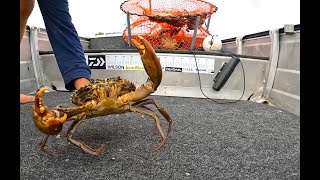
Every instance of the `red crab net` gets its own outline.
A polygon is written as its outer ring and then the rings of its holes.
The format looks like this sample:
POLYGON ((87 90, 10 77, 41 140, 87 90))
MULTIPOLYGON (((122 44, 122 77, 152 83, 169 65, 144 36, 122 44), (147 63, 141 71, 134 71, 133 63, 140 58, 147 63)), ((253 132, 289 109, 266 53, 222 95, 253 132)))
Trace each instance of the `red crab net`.
MULTIPOLYGON (((210 33, 202 26, 207 18, 215 12, 217 11, 217 7, 207 2, 200 0, 127 0, 121 4, 120 9, 124 12, 130 14, 131 22, 130 27, 132 39, 136 39, 139 34, 149 41, 152 46, 156 49, 185 50, 187 50, 191 48, 192 39, 194 34, 194 30, 196 22, 196 17, 200 15, 200 22, 197 31, 196 40, 194 46, 196 48, 202 48, 202 42, 210 33)), ((128 42, 128 28, 126 28, 123 33, 123 37, 126 42, 128 42)))

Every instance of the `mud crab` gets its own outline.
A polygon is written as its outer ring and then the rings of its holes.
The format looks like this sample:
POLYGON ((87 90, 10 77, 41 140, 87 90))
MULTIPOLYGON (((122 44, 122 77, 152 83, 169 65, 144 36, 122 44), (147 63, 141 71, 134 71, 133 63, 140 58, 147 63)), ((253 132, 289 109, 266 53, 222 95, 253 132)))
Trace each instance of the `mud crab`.
POLYGON ((44 152, 51 155, 59 155, 54 152, 44 149, 49 136, 58 134, 62 129, 64 122, 69 121, 73 121, 67 132, 67 138, 70 142, 84 151, 92 155, 97 156, 101 153, 105 146, 103 143, 98 149, 94 149, 82 142, 73 138, 73 134, 77 128, 84 120, 100 116, 130 112, 139 113, 153 118, 160 136, 160 142, 157 147, 157 151, 166 144, 168 136, 172 128, 172 120, 168 113, 158 104, 152 99, 144 99, 154 92, 155 92, 161 81, 162 77, 162 68, 154 50, 147 40, 145 40, 142 36, 138 36, 138 40, 131 39, 134 45, 135 45, 139 53, 146 72, 149 76, 146 82, 137 88, 128 80, 118 77, 103 79, 92 80, 90 84, 79 89, 73 92, 70 99, 76 106, 66 107, 60 105, 52 109, 50 109, 42 103, 43 93, 49 88, 45 87, 41 88, 37 93, 35 99, 35 104, 33 107, 33 117, 35 125, 45 135, 40 144, 40 149, 44 152), (145 105, 151 105, 153 104, 164 117, 168 123, 168 127, 166 135, 164 134, 160 120, 154 111, 145 105))
POLYGON ((184 42, 178 42, 173 36, 178 34, 180 32, 181 28, 181 27, 179 28, 169 28, 162 30, 160 34, 161 40, 161 42, 162 48, 172 50, 178 50, 182 47, 183 43, 184 42))

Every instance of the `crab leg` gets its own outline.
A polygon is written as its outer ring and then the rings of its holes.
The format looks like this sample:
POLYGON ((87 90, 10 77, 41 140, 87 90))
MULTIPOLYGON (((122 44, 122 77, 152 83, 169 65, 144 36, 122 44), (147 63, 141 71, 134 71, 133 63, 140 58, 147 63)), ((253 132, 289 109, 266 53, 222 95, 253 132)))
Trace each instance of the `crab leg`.
POLYGON ((59 156, 58 155, 58 154, 52 151, 50 151, 44 148, 48 139, 49 135, 45 135, 43 139, 42 140, 39 145, 41 150, 45 153, 49 155, 59 156))
POLYGON ((171 118, 167 112, 158 104, 154 101, 156 100, 150 99, 146 99, 139 102, 135 102, 137 103, 132 104, 132 106, 137 107, 142 107, 151 111, 153 111, 144 105, 153 104, 163 116, 167 121, 169 123, 167 133, 167 138, 172 128, 172 122, 173 122, 171 118))
POLYGON ((146 115, 154 119, 156 123, 156 127, 159 133, 161 140, 160 144, 157 146, 157 150, 159 150, 162 146, 166 144, 167 140, 167 139, 164 134, 162 128, 160 120, 157 116, 153 111, 151 112, 150 112, 146 110, 135 107, 129 105, 129 111, 138 113, 146 115))
POLYGON ((118 97, 117 101, 120 104, 125 104, 131 101, 137 102, 132 105, 128 105, 129 111, 147 115, 154 119, 156 123, 156 127, 160 135, 161 141, 157 149, 159 149, 166 143, 167 139, 163 132, 160 121, 156 114, 150 109, 143 105, 154 104, 157 108, 160 113, 164 116, 169 123, 167 135, 171 131, 172 125, 172 120, 166 111, 152 100, 142 101, 141 100, 147 97, 157 89, 161 82, 162 78, 162 70, 160 62, 153 48, 148 41, 141 36, 138 36, 140 42, 134 39, 131 40, 136 47, 140 55, 145 70, 149 77, 146 83, 143 84, 134 91, 123 95, 118 97), (140 106, 142 108, 137 108, 140 106))
POLYGON ((86 152, 92 155, 97 156, 100 154, 105 147, 105 144, 103 144, 96 150, 93 149, 84 143, 80 141, 76 140, 72 138, 74 132, 79 126, 84 119, 85 119, 86 115, 85 113, 81 113, 74 117, 71 118, 75 118, 75 119, 69 128, 67 132, 67 137, 69 141, 78 147, 79 147, 86 152))

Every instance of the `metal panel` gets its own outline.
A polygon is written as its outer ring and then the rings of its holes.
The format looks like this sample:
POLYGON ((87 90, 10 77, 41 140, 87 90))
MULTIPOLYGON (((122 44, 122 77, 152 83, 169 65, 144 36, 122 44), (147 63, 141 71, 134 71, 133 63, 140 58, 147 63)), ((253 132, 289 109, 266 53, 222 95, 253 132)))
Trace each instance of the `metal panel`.
POLYGON ((47 40, 49 39, 38 39, 39 52, 40 51, 52 51, 52 47, 49 41, 47 40))
MULTIPOLYGON (((269 57, 270 55, 270 47, 271 49, 270 37, 268 36, 262 36, 264 37, 259 37, 250 39, 246 39, 242 40, 242 54, 245 55, 252 56, 265 57, 269 57)), ((223 47, 227 50, 232 51, 230 52, 236 53, 237 51, 236 42, 234 41, 231 42, 223 43, 223 47)))
MULTIPOLYGON (((272 70, 274 78, 270 77, 268 81, 267 80, 269 90, 268 93, 269 99, 274 105, 285 108, 285 109, 298 115, 300 114, 300 48, 300 30, 296 30, 293 34, 279 33, 279 49, 278 54, 274 54, 279 58, 275 59, 273 67, 270 66, 271 64, 266 67, 266 77, 269 73, 269 70, 274 69, 272 70)), ((252 38, 247 38, 247 35, 243 43, 244 46, 243 55, 249 55, 258 56, 269 57, 271 53, 271 40, 270 36, 263 35, 263 36, 252 38)), ((223 45, 223 47, 230 51, 235 51, 235 40, 231 41, 227 41, 223 45)), ((270 58, 271 63, 272 58, 270 58)))
POLYGON ((289 96, 284 93, 280 91, 274 90, 272 90, 270 95, 270 99, 269 99, 271 103, 278 107, 282 108, 290 112, 291 112, 296 115, 300 116, 300 96, 296 97, 289 96))
POLYGON ((39 39, 43 39, 49 41, 49 39, 46 31, 45 30, 41 30, 41 28, 39 28, 39 32, 38 35, 39 39))
POLYGON ((89 49, 90 49, 90 40, 87 38, 80 37, 80 42, 84 50, 89 49))
MULTIPOLYGON (((40 28, 39 27, 39 31, 38 35, 39 39, 38 38, 39 42, 39 50, 42 51, 52 51, 52 47, 51 47, 49 39, 47 33, 46 29, 40 28)), ((80 42, 84 50, 85 49, 89 49, 89 47, 90 39, 88 38, 82 37, 78 37, 80 38, 80 42)))
POLYGON ((225 50, 227 50, 233 53, 237 53, 237 46, 235 42, 227 42, 229 43, 224 43, 222 44, 222 48, 225 50))
POLYGON ((279 49, 279 29, 273 29, 275 30, 270 30, 271 46, 270 56, 270 60, 267 73, 268 73, 268 76, 264 92, 263 91, 263 96, 267 99, 268 99, 273 85, 276 73, 277 63, 278 65, 279 49))
MULTIPOLYGON (((190 97, 197 97, 202 98, 204 97, 199 89, 200 85, 198 74, 193 72, 173 72, 163 71, 163 78, 160 86, 155 95, 177 96, 190 97)), ((214 73, 200 73, 201 85, 208 96, 213 98, 238 99, 241 97, 243 89, 243 73, 240 63, 223 88, 218 92, 212 89, 213 83, 214 73)), ((244 98, 248 98, 252 93, 254 91, 261 87, 265 78, 265 69, 268 61, 245 58, 241 58, 245 71, 246 85, 244 98)), ((143 70, 127 70, 105 69, 92 69, 92 78, 105 78, 109 77, 120 76, 131 80, 134 84, 139 85, 145 82, 147 78, 147 73, 143 70)), ((50 55, 41 55, 41 59, 48 86, 52 83, 60 90, 65 90, 62 77, 59 70, 54 56, 49 54, 50 55)), ((214 72, 218 72, 223 62, 227 62, 232 58, 223 56, 195 55, 198 60, 201 58, 214 61, 214 72)), ((117 61, 126 62, 131 58, 140 58, 138 53, 88 53, 85 55, 111 55, 121 57, 117 61)), ((157 53, 160 60, 166 57, 177 58, 184 58, 184 60, 188 60, 188 58, 194 60, 194 56, 189 54, 179 54, 157 53)), ((110 67, 114 68, 115 66, 110 67)))
POLYGON ((35 78, 34 73, 33 65, 31 61, 21 61, 20 64, 20 80, 26 79, 35 78))
POLYGON ((237 54, 243 54, 243 41, 242 40, 244 36, 240 36, 236 38, 237 52, 237 54))
POLYGON ((300 33, 295 33, 297 34, 289 35, 281 35, 280 38, 280 45, 279 60, 278 67, 281 68, 295 70, 300 70, 300 33))
POLYGON ((29 93, 33 91, 37 90, 36 81, 34 74, 33 67, 33 65, 31 61, 21 61, 20 64, 20 92, 23 93, 29 93))
POLYGON ((20 80, 20 93, 27 94, 36 90, 37 90, 36 79, 34 78, 30 78, 32 79, 28 79, 20 80))
POLYGON ((244 46, 243 49, 243 54, 246 55, 258 56, 265 57, 269 57, 270 55, 270 50, 271 46, 270 37, 268 36, 263 36, 265 37, 260 37, 251 39, 247 39, 243 41, 244 46))
MULTIPOLYGON (((300 31, 297 31, 293 34, 289 34, 281 33, 279 37, 279 49, 278 60, 274 78, 274 82, 265 80, 269 70, 269 61, 246 58, 241 58, 243 64, 245 69, 246 87, 245 97, 254 91, 262 87, 267 83, 272 86, 269 92, 270 101, 275 101, 272 103, 295 113, 299 114, 300 105, 296 104, 300 102, 300 31)), ((154 95, 162 95, 190 97, 204 97, 199 88, 199 79, 198 74, 187 72, 173 72, 163 71, 163 80, 158 90, 154 95)), ((200 73, 201 84, 204 90, 213 98, 235 99, 242 92, 243 86, 243 76, 240 63, 222 89, 218 93, 212 89, 214 74, 206 73, 200 73)), ((247 38, 243 41, 243 55, 254 56, 270 57, 271 41, 270 37, 265 35, 261 37, 247 38)), ((52 82, 59 84, 63 90, 64 88, 63 80, 57 65, 53 54, 40 56, 40 60, 44 71, 42 78, 44 85, 50 86, 52 82)), ((144 83, 147 77, 146 73, 141 70, 130 70, 92 69, 92 78, 110 77, 118 75, 129 79, 138 85, 144 83)), ((129 48, 121 35, 115 37, 97 38, 87 39, 89 38, 81 38, 84 49, 89 48, 89 40, 91 49, 127 49, 129 48)), ((34 89, 31 82, 35 82, 32 76, 33 69, 27 70, 27 64, 21 64, 20 69, 21 89, 34 89)), ((30 49, 28 36, 30 31, 26 30, 25 37, 21 42, 20 61, 31 61, 30 49)), ((50 43, 47 39, 47 35, 45 29, 40 28, 38 35, 39 36, 38 43, 39 49, 33 49, 36 51, 52 51, 50 43)), ((197 55, 197 58, 208 58, 214 60, 214 73, 218 72, 223 62, 228 62, 230 57, 215 55, 197 55)), ((159 57, 167 55, 171 57, 178 58, 193 59, 193 54, 172 54, 158 53, 159 57)), ((235 42, 223 43, 223 48, 236 53, 237 47, 235 42)), ((130 56, 138 56, 138 53, 117 53, 120 55, 126 54, 130 56)))
POLYGON ((42 62, 40 61, 39 52, 38 39, 39 29, 35 27, 31 27, 30 30, 30 44, 32 59, 34 70, 35 77, 37 84, 37 88, 39 88, 43 86, 44 84, 44 80, 45 78, 43 73, 42 62))
POLYGON ((28 33, 25 33, 25 34, 22 39, 20 45, 20 61, 30 61, 31 59, 31 55, 29 41, 29 37, 28 33))
POLYGON ((51 86, 51 81, 63 81, 62 75, 61 74, 57 63, 55 58, 53 54, 49 55, 40 55, 40 59, 42 63, 42 66, 45 77, 49 80, 45 82, 46 87, 47 86, 51 86))
POLYGON ((272 90, 270 94, 270 99, 276 106, 281 107, 297 115, 300 115, 300 32, 296 32, 295 34, 282 34, 280 37, 280 41, 279 60, 275 80, 272 90))
POLYGON ((192 87, 172 86, 164 86, 162 85, 151 95, 168 96, 190 97, 199 98, 207 98, 218 99, 239 100, 246 100, 250 97, 253 92, 251 91, 247 91, 247 89, 244 93, 243 90, 239 90, 225 89, 218 91, 213 90, 210 86, 210 88, 202 87, 200 91, 200 87, 192 87))
POLYGON ((26 30, 24 33, 23 37, 20 44, 20 93, 24 93, 25 94, 30 92, 36 90, 36 80, 34 76, 33 65, 31 59, 32 59, 31 55, 31 51, 29 41, 29 30, 26 30))
POLYGON ((294 95, 300 96, 300 73, 298 72, 294 72, 278 69, 276 73, 275 79, 274 83, 273 88, 274 89, 280 90, 294 95))

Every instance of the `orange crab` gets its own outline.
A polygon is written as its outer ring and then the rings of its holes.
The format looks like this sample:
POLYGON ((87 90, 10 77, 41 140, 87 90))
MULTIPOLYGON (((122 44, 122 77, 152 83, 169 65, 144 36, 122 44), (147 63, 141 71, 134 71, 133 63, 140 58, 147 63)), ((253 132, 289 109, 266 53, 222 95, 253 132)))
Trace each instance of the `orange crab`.
POLYGON ((147 40, 145 40, 142 36, 138 36, 139 40, 132 39, 133 44, 136 46, 141 57, 142 62, 149 77, 146 82, 137 88, 128 80, 118 77, 103 79, 92 80, 90 84, 74 91, 70 98, 72 103, 77 106, 68 107, 58 106, 56 108, 50 109, 46 106, 42 104, 42 95, 48 89, 45 87, 40 89, 36 95, 35 105, 33 107, 33 117, 35 125, 45 136, 40 144, 40 149, 44 152, 51 155, 57 155, 57 154, 44 148, 48 139, 49 135, 57 135, 62 129, 64 122, 69 121, 73 121, 67 132, 67 139, 73 144, 92 155, 97 156, 101 153, 105 146, 103 143, 98 149, 94 149, 82 142, 73 138, 73 134, 82 121, 88 119, 100 116, 130 112, 139 113, 153 118, 160 136, 160 142, 158 145, 157 150, 164 146, 167 142, 168 136, 172 128, 172 120, 168 113, 158 104, 152 99, 144 99, 155 91, 161 82, 162 76, 162 68, 154 50, 147 40), (160 120, 154 111, 147 107, 147 105, 153 104, 168 122, 168 129, 166 134, 163 132, 160 120))

